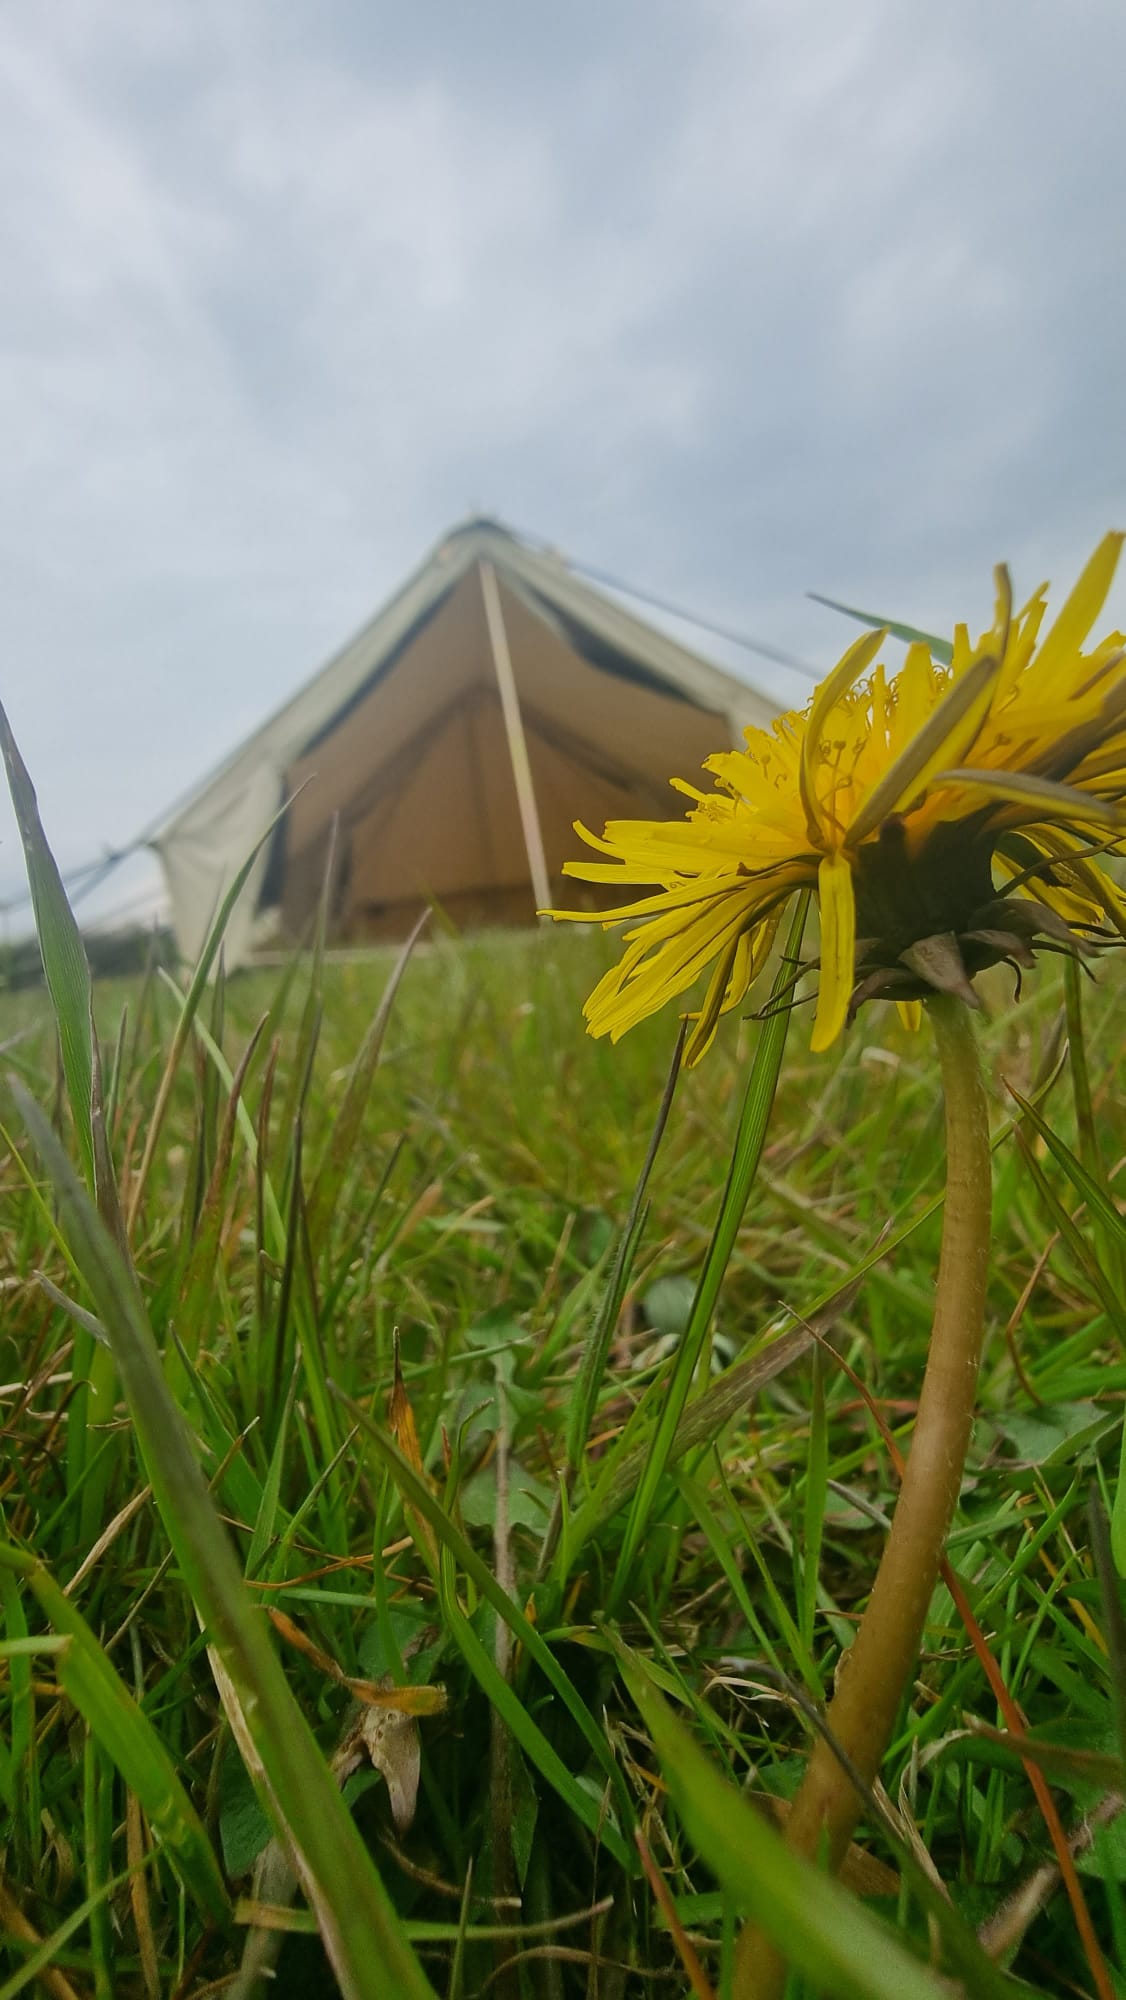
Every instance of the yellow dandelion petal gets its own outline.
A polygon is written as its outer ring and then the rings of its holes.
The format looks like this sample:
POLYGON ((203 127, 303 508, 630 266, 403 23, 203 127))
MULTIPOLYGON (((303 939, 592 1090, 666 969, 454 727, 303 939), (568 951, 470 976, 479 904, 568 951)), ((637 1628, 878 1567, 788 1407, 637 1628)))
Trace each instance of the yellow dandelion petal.
POLYGON ((821 968, 817 1008, 811 1043, 813 1052, 823 1051, 835 1041, 845 1023, 854 980, 855 962, 856 915, 851 866, 844 855, 830 855, 821 860, 818 875, 821 927, 821 968))
POLYGON ((851 646, 836 667, 815 692, 802 737, 799 767, 799 785, 809 838, 814 847, 823 847, 830 836, 830 830, 823 819, 816 793, 816 781, 822 732, 833 710, 859 677, 883 644, 887 633, 882 629, 865 635, 851 646))
POLYGON ((699 1013, 687 1017, 695 1023, 685 1043, 684 1062, 686 1067, 695 1067, 710 1048, 721 1018, 739 1004, 758 977, 769 958, 781 919, 776 913, 739 938, 733 954, 717 970, 699 1013))
POLYGON ((893 755, 903 754, 924 724, 949 682, 948 672, 936 668, 928 647, 923 642, 913 642, 909 647, 900 673, 894 685, 894 706, 892 711, 889 747, 893 755))
POLYGON ((950 672, 954 677, 967 670, 974 657, 974 649, 970 641, 968 628, 965 623, 960 623, 955 626, 952 644, 952 652, 950 672))
POLYGON ((996 653, 999 660, 1003 661, 1007 653, 1010 641, 1013 615, 1013 603, 1011 579, 1007 565, 1001 564, 994 568, 995 602, 995 615, 993 631, 983 649, 996 653))
POLYGON ((1002 665, 996 693, 998 706, 1025 673, 1031 660, 1046 609, 1046 585, 1042 585, 1017 615, 1011 625, 1009 642, 1002 665))
POLYGON ((1121 532, 1112 532, 1105 536, 1093 554, 1040 647, 1036 662, 1038 679, 1050 682, 1055 673, 1066 667, 1069 657, 1078 653, 1103 607, 1116 571, 1124 537, 1121 532))
POLYGON ((947 764, 956 745, 963 756, 976 736, 987 710, 999 669, 999 660, 988 656, 978 661, 949 688, 946 694, 871 791, 845 834, 846 845, 856 846, 890 813, 898 812, 927 787, 931 774, 947 764))
POLYGON ((884 666, 880 662, 873 670, 870 686, 870 735, 873 749, 882 756, 886 749, 890 720, 889 693, 884 666))
MULTIPOLYGON (((1120 796, 1126 788, 1126 743, 1121 743, 1100 755, 1084 756, 1074 775, 1074 783, 1079 787, 1092 789, 1101 792, 1105 791, 1108 796, 1120 796)), ((1126 726, 1122 733, 1126 737, 1126 726)))
POLYGON ((640 907, 627 913, 628 928, 624 928, 621 933, 629 946, 629 956, 639 958, 669 940, 683 940, 704 927, 713 927, 723 921, 724 911, 729 912, 735 896, 739 898, 740 906, 753 907, 750 899, 726 885, 721 889, 710 887, 707 895, 698 899, 698 906, 689 914, 685 906, 668 908, 634 926, 632 917, 640 912, 640 907))
POLYGON ((1025 772, 995 773, 967 768, 938 771, 932 782, 933 791, 955 788, 1016 805, 1025 813, 1034 807, 1044 819, 1060 819, 1072 824, 1110 827, 1126 825, 1126 814, 1121 807, 1068 785, 1025 772))
POLYGON ((1091 925, 1103 913, 1122 935, 1126 937, 1126 895, 1079 843, 1061 828, 1035 828, 1032 837, 1033 846, 1048 858, 1064 881, 1064 887, 1048 880, 1035 880, 1030 885, 1030 893, 1058 908, 1068 896, 1073 906, 1083 912, 1073 920, 1091 925))
POLYGON ((746 991, 747 939, 746 934, 731 943, 718 961, 709 982, 701 1008, 693 1020, 693 1025, 686 1039, 683 1057, 685 1067, 695 1067, 712 1043, 728 990, 737 983, 737 966, 742 972, 742 992, 746 991))
POLYGON ((721 899, 654 944, 640 939, 640 954, 605 975, 589 998, 584 1011, 592 1034, 609 1033, 613 1039, 670 1000, 680 996, 747 922, 747 913, 742 901, 730 896, 721 899))
MULTIPOLYGON (((689 882, 682 882, 671 888, 615 908, 581 911, 550 911, 541 913, 562 921, 574 918, 608 927, 639 917, 687 908, 717 894, 721 886, 709 877, 689 882)), ((623 867, 607 867, 602 875, 582 878, 609 883, 629 883, 629 874, 623 867)), ((575 873, 587 864, 564 865, 568 873, 575 873)))
MULTIPOLYGON (((607 837, 596 835, 580 821, 576 820, 572 824, 574 832, 588 845, 595 850, 608 853, 614 853, 615 849, 607 837)), ((564 863, 565 870, 574 864, 564 863)))
POLYGON ((1016 882, 1019 894, 1026 900, 1045 905, 1059 916, 1071 928, 1093 927, 1099 922, 1104 906, 1072 883, 1064 883, 1060 878, 1060 863, 1042 842, 1025 833, 1022 838, 1034 855, 1041 857, 1039 869, 1030 874, 1029 868, 999 853, 997 859, 998 871, 1004 879, 1016 882), (1047 873, 1048 869, 1055 869, 1055 875, 1047 873))
POLYGON ((902 1002, 896 1002, 896 1008, 902 1025, 910 1032, 918 1032, 922 1024, 923 1011, 921 1002, 917 1000, 902 1002))
POLYGON ((972 999, 974 978, 1019 939, 1026 955, 1037 942, 1099 944, 1126 930, 1126 895, 1095 857, 1126 854, 1126 649, 1119 633, 1089 643, 1124 537, 1105 537, 1043 642, 1046 593, 1041 588, 1014 614, 1007 570, 996 570, 993 625, 975 647, 964 624, 956 627, 947 663, 916 641, 893 678, 876 659, 885 635, 865 632, 816 690, 807 709, 745 732, 743 750, 719 750, 705 765, 713 790, 676 781, 688 808, 678 820, 611 821, 601 835, 577 828, 593 856, 565 863, 565 872, 591 884, 607 905, 618 888, 626 894, 611 907, 551 914, 623 929, 623 956, 596 986, 585 1009, 591 1033, 617 1038, 637 1022, 706 981, 703 998, 689 1008, 688 1061, 699 1061, 724 1014, 738 1004, 761 970, 779 914, 795 891, 814 889, 821 909, 820 988, 811 1044, 821 1050, 836 1040, 854 1000, 887 992, 900 995, 903 1019, 913 1021, 928 987, 950 988, 950 966, 961 968, 959 992, 972 999))

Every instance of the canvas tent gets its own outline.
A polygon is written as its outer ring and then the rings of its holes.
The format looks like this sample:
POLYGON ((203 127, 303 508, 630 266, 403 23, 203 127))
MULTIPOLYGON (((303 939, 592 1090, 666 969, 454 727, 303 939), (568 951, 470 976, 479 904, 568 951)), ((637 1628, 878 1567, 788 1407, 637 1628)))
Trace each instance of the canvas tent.
POLYGON ((681 810, 667 778, 695 774, 705 756, 776 713, 776 705, 591 588, 558 557, 532 548, 492 521, 474 520, 448 535, 364 629, 165 820, 151 839, 165 870, 178 946, 188 960, 198 954, 220 897, 287 798, 292 802, 257 858, 226 933, 227 963, 243 961, 258 942, 300 939, 317 904, 334 820, 333 933, 338 940, 401 936, 429 898, 460 925, 525 921, 562 893, 573 908, 585 892, 593 909, 599 895, 574 882, 561 891, 562 861, 580 850, 571 823, 577 818, 596 828, 616 816, 672 817, 681 810))

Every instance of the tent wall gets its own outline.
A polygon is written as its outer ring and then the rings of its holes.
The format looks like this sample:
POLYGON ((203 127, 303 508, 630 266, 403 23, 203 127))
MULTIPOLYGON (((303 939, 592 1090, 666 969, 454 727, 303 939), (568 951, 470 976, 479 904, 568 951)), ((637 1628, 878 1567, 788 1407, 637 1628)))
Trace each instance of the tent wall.
MULTIPOLYGON (((201 952, 223 896, 277 814, 285 796, 283 771, 264 758, 250 773, 223 782, 209 797, 208 810, 185 820, 173 841, 157 844, 169 892, 178 947, 186 960, 193 963, 201 952)), ((254 860, 246 884, 229 917, 224 936, 224 953, 228 966, 242 963, 251 954, 256 940, 258 898, 267 865, 269 843, 264 843, 254 860)))
MULTIPOLYGON (((340 878, 334 916, 341 937, 402 932, 428 896, 481 922, 530 920, 535 901, 476 570, 463 579, 411 652, 319 744, 286 772, 286 792, 298 794, 286 820, 282 928, 290 937, 302 934, 322 878, 331 813, 338 813, 340 878)), ((562 862, 580 851, 574 819, 599 827, 609 817, 639 814, 663 818, 676 806, 667 779, 685 763, 689 772, 729 737, 729 721, 647 681, 605 671, 580 658, 561 635, 501 584, 500 593, 553 895, 562 891, 562 862)))
MULTIPOLYGON (((452 538, 362 634, 168 823, 159 839, 182 951, 196 953, 219 895, 287 796, 292 802, 274 839, 259 855, 227 936, 228 960, 243 958, 265 926, 289 940, 303 935, 320 891, 333 818, 339 822, 333 920, 338 938, 401 935, 425 899, 436 898, 457 923, 528 921, 536 907, 482 595, 481 562, 494 566, 553 896, 561 893, 563 861, 581 851, 573 820, 599 828, 608 817, 672 817, 682 810, 668 784, 670 775, 694 776, 707 754, 737 739, 743 722, 766 720, 774 711, 759 695, 580 584, 562 565, 528 550, 495 528, 477 525, 452 538), (267 887, 272 907, 258 907, 267 887)), ((571 906, 606 904, 599 892, 568 880, 564 893, 571 906)))

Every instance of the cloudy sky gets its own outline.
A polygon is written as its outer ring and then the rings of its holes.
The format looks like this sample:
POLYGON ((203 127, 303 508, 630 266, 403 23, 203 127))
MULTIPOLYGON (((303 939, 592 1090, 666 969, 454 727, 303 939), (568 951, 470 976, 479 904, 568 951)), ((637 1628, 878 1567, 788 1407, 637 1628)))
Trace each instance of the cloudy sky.
MULTIPOLYGON (((0 690, 37 783, 47 828, 67 867, 130 838, 299 684, 378 604, 450 523, 481 509, 580 558, 825 665, 838 653, 844 628, 804 596, 812 588, 932 625, 987 615, 991 563, 1006 556, 1020 587, 1071 576, 1103 529, 1126 524, 1126 191, 1121 118, 1126 16, 1120 0, 691 0, 575 0, 552 10, 510 0, 416 6, 381 0, 55 0, 0 16, 0 690)), ((0 895, 23 881, 8 813, 0 821, 0 895)), ((804 688, 747 657, 747 676, 794 700, 804 688)))

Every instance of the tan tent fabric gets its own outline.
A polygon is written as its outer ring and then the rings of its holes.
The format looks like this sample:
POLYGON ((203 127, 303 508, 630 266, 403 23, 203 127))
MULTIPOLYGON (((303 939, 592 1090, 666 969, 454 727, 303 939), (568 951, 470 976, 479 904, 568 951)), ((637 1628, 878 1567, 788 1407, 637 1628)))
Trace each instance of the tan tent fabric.
POLYGON ((494 524, 475 522, 447 538, 372 624, 165 824, 154 841, 165 865, 178 941, 186 956, 197 954, 220 896, 287 796, 293 802, 258 857, 226 938, 229 963, 245 957, 258 939, 292 940, 304 935, 320 892, 333 822, 338 827, 332 926, 337 940, 401 935, 429 899, 459 924, 530 921, 536 901, 482 591, 482 563, 494 569, 551 892, 574 906, 597 907, 598 894, 561 878, 562 861, 579 851, 574 819, 596 828, 615 815, 674 816, 682 809, 668 784, 669 775, 693 776, 706 755, 777 712, 761 695, 636 619, 577 579, 560 560, 531 550, 494 524))

